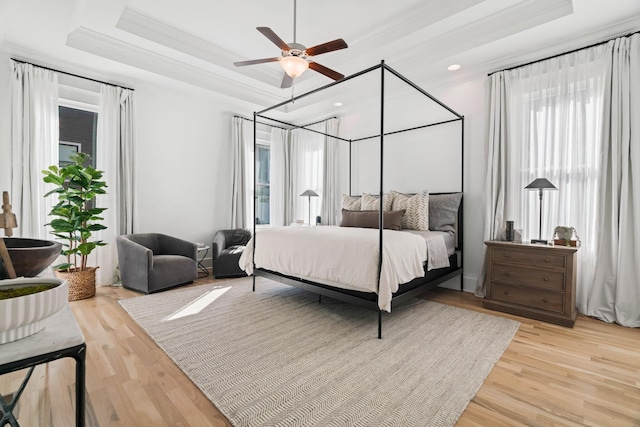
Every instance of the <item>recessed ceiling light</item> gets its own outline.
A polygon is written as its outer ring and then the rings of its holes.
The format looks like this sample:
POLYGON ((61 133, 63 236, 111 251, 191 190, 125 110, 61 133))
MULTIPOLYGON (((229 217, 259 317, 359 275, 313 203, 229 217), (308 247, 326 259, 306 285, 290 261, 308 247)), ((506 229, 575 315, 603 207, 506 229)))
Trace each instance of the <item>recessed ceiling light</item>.
POLYGON ((448 70, 450 71, 454 71, 460 69, 461 67, 462 66, 458 64, 454 64, 449 66, 448 65, 448 70))
POLYGON ((341 102, 336 102, 335 101, 334 106, 339 107, 343 106, 343 103, 341 102))

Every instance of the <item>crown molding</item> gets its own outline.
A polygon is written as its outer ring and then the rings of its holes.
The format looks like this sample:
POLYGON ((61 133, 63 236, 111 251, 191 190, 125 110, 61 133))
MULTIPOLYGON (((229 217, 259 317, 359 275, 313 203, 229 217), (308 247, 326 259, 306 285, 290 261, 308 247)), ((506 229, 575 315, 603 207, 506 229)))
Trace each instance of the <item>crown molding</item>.
POLYGON ((116 25, 119 29, 142 38, 202 60, 215 65, 244 75, 259 81, 279 88, 282 78, 282 73, 271 69, 240 68, 233 66, 234 62, 247 59, 231 51, 225 49, 165 23, 161 22, 128 7, 125 7, 116 25))
POLYGON ((281 101, 282 97, 249 85, 232 80, 214 73, 150 51, 125 42, 84 27, 80 27, 68 34, 66 42, 67 46, 124 64, 154 73, 175 80, 190 84, 235 98, 239 97, 246 101, 260 105, 271 105, 281 101))
POLYGON ((640 30, 640 17, 631 17, 613 24, 600 27, 591 31, 587 34, 558 41, 552 46, 550 46, 523 54, 511 55, 479 65, 475 68, 482 68, 481 72, 487 74, 497 72, 504 69, 510 68, 533 61, 542 60, 547 57, 557 55, 561 55, 562 53, 596 44, 640 30))
MULTIPOLYGON (((420 57, 443 59, 498 40, 573 13, 572 0, 537 0, 520 3, 467 24, 462 27, 433 38, 424 42, 420 51, 420 57)), ((390 58, 396 63, 402 64, 415 60, 415 51, 401 53, 390 58)))
POLYGON ((388 21, 383 25, 376 29, 372 29, 366 32, 364 36, 353 40, 353 44, 358 46, 358 49, 366 51, 378 48, 392 43, 396 44, 399 39, 406 37, 425 28, 484 2, 486 0, 430 0, 423 2, 408 13, 388 21))

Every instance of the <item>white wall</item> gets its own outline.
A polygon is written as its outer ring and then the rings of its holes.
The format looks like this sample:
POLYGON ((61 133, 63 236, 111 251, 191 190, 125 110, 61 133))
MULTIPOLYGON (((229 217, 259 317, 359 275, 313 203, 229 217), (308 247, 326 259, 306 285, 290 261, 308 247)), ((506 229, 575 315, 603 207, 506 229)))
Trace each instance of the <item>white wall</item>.
POLYGON ((157 86, 146 85, 136 87, 135 102, 136 117, 135 178, 137 216, 134 220, 135 232, 162 232, 193 241, 211 243, 215 231, 229 227, 231 220, 230 206, 232 182, 231 117, 236 113, 249 115, 250 107, 205 91, 188 88, 177 90, 157 86))

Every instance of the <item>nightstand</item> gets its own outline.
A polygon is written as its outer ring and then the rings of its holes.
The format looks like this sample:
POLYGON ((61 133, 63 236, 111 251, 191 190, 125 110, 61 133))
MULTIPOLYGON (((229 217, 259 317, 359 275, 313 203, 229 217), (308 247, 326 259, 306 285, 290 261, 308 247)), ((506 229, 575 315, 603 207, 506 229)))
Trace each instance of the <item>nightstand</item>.
POLYGON ((516 243, 500 241, 485 241, 488 249, 486 289, 483 307, 570 327, 573 327, 577 315, 576 304, 576 287, 577 247, 555 246, 516 243))

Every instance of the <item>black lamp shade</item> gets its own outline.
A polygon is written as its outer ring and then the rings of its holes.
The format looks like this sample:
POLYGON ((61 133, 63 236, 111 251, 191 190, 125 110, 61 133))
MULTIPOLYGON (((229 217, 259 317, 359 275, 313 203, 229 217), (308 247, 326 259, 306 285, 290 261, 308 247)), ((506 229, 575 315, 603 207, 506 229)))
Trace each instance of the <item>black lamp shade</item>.
POLYGON ((525 187, 525 189, 535 190, 536 189, 557 189, 554 185, 545 178, 538 178, 525 187))

